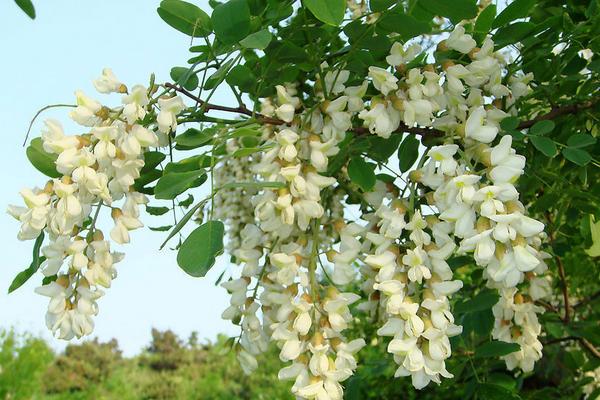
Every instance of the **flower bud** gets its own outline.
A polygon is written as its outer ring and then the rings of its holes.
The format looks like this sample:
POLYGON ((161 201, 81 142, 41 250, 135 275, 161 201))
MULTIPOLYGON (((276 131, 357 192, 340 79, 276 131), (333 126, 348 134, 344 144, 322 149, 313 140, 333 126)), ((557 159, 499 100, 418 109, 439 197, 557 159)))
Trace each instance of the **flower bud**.
POLYGON ((339 254, 338 252, 334 250, 331 250, 326 253, 327 260, 330 262, 332 262, 334 261, 334 257, 339 254))

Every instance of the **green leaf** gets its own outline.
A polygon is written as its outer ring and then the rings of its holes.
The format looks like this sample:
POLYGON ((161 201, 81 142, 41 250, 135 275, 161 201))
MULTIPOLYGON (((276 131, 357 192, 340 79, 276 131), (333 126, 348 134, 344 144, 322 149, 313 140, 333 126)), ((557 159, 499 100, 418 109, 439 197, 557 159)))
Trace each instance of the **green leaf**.
POLYGON ((492 28, 497 28, 507 24, 515 19, 524 18, 528 16, 531 9, 535 4, 537 0, 515 0, 508 5, 496 18, 493 23, 492 28))
POLYGON ((238 128, 233 131, 229 133, 229 137, 235 138, 242 137, 257 137, 261 135, 261 132, 255 129, 246 127, 241 127, 243 128, 238 128))
POLYGON ((260 152, 264 151, 269 146, 265 146, 261 147, 253 147, 241 148, 235 151, 232 155, 232 157, 243 157, 260 152))
POLYGON ((199 209, 209 200, 205 199, 198 203, 187 212, 179 221, 174 227, 165 240, 159 248, 159 250, 163 249, 167 242, 174 236, 183 228, 196 212, 199 209))
POLYGON ((511 131, 517 129, 518 126, 520 122, 518 118, 513 116, 505 118, 500 122, 500 126, 502 130, 507 131, 511 131))
POLYGON ((245 38, 240 41, 240 45, 245 48, 251 49, 255 49, 264 50, 268 46, 272 39, 272 35, 266 28, 257 32, 253 33, 249 35, 245 38))
POLYGON ((165 213, 169 212, 170 209, 167 207, 158 207, 146 206, 146 212, 151 215, 157 216, 165 214, 165 213))
POLYGON ((34 138, 26 150, 26 154, 31 164, 42 173, 52 178, 58 178, 62 176, 56 169, 56 163, 57 156, 54 154, 48 153, 44 150, 41 138, 34 138))
POLYGON ((228 45, 234 44, 247 36, 250 31, 250 11, 246 0, 231 0, 225 3, 219 4, 213 11, 211 18, 216 36, 223 44, 228 45))
POLYGON ((474 32, 484 33, 486 34, 491 30, 492 24, 496 15, 497 8, 495 4, 490 4, 481 12, 477 18, 474 28, 474 32))
POLYGON ((150 227, 148 228, 152 231, 161 232, 165 232, 172 228, 172 225, 167 225, 165 226, 154 227, 150 227))
POLYGON ((215 129, 209 128, 202 130, 194 128, 190 128, 181 134, 176 136, 174 140, 176 144, 182 146, 187 150, 197 148, 206 145, 210 143, 215 133, 215 129))
POLYGON ((192 91, 198 87, 199 83, 198 76, 193 72, 191 68, 183 67, 173 67, 170 72, 171 78, 178 84, 182 86, 186 89, 192 91))
POLYGON ((239 87, 243 92, 249 92, 254 86, 256 82, 256 77, 253 72, 248 66, 244 65, 235 65, 229 72, 226 76, 226 80, 228 84, 239 87))
POLYGON ((10 285, 8 289, 8 294, 14 291, 20 287, 35 274, 41 264, 46 258, 40 256, 40 249, 44 239, 44 234, 43 230, 36 239, 34 243, 33 250, 33 258, 31 263, 29 267, 17 274, 10 285))
POLYGON ((219 221, 207 221, 206 223, 197 228, 185 239, 180 248, 177 257, 178 264, 185 272, 194 277, 203 277, 214 264, 216 258, 223 250, 224 224, 219 221))
POLYGON ((509 343, 501 341, 493 341, 484 344, 478 347, 475 351, 474 358, 482 358, 503 356, 520 350, 519 344, 515 343, 509 343))
POLYGON ((554 129, 555 125, 553 121, 549 120, 544 120, 536 122, 531 128, 530 127, 529 133, 533 135, 544 135, 550 132, 554 129))
POLYGON ((346 8, 346 0, 304 0, 304 4, 317 19, 329 25, 336 26, 340 25, 344 16, 346 8))
POLYGON ((163 0, 157 10, 160 17, 169 25, 179 31, 189 36, 198 37, 208 36, 212 31, 211 21, 209 16, 205 12, 195 5, 181 0, 163 0))
POLYGON ((477 398, 481 399, 492 400, 517 400, 522 398, 515 393, 508 389, 503 386, 495 384, 489 383, 477 383, 476 390, 477 398))
POLYGON ((35 19, 36 15, 34 6, 31 0, 15 0, 15 2, 23 12, 32 19, 35 19))
POLYGON ((185 200, 179 201, 178 205, 182 207, 187 208, 191 205, 194 200, 194 198, 192 194, 188 194, 188 196, 185 200))
POLYGON ((576 134, 569 137, 567 141, 567 146, 573 148, 577 148, 586 147, 592 145, 596 143, 596 138, 588 134, 576 134))
POLYGON ((171 200, 188 189, 194 186, 198 179, 206 175, 204 170, 198 169, 193 171, 183 172, 172 172, 162 176, 158 181, 154 191, 154 195, 156 199, 166 199, 171 200))
POLYGON ((489 310, 498 302, 499 296, 497 292, 492 290, 484 290, 471 299, 465 302, 461 303, 457 303, 455 306, 455 311, 458 315, 458 313, 469 313, 487 310, 489 310))
POLYGON ((533 135, 529 137, 534 147, 544 154, 546 156, 551 158, 557 155, 557 148, 555 142, 549 138, 540 136, 533 136, 533 135))
POLYGON ((396 0, 371 0, 369 3, 370 8, 373 12, 377 12, 386 10, 387 9, 392 5, 396 3, 396 0))
POLYGON ((376 178, 375 174, 373 170, 374 165, 366 162, 363 158, 359 157, 355 157, 350 160, 348 167, 348 174, 352 182, 356 184, 365 192, 370 191, 374 186, 376 182, 376 178))
POLYGON ((465 19, 471 19, 477 17, 478 9, 475 1, 467 0, 454 0, 450 1, 446 0, 418 0, 417 4, 421 6, 426 10, 434 14, 448 18, 455 23, 465 19))
POLYGON ((562 153, 565 158, 574 163, 580 166, 584 166, 588 164, 592 159, 591 155, 586 151, 581 149, 568 147, 562 149, 562 153))
POLYGON ((226 77, 232 65, 234 60, 230 59, 224 64, 214 73, 207 79, 204 85, 204 89, 209 90, 214 88, 220 84, 226 77))
POLYGON ((591 257, 600 257, 600 221, 596 222, 594 220, 594 216, 590 214, 589 217, 589 222, 591 234, 592 245, 589 249, 585 249, 585 252, 591 257))
POLYGON ((419 140, 413 135, 408 135, 403 141, 400 146, 398 150, 399 167, 401 172, 405 172, 409 170, 413 165, 416 161, 419 155, 419 140))
POLYGON ((530 22, 517 22, 498 29, 496 33, 494 34, 493 39, 495 43, 495 48, 500 49, 510 44, 513 44, 518 42, 529 36, 531 32, 535 29, 535 25, 530 22))
POLYGON ((144 187, 150 183, 155 181, 163 175, 162 171, 156 169, 152 169, 154 170, 145 171, 141 174, 139 178, 136 179, 134 183, 134 187, 136 191, 141 191, 144 187))
POLYGON ((383 162, 388 160, 390 156, 395 153, 402 139, 402 135, 395 134, 386 139, 378 136, 371 136, 369 141, 371 146, 367 149, 367 153, 369 157, 377 161, 383 162))
POLYGON ((144 166, 141 171, 141 173, 145 173, 152 170, 160 164, 166 157, 164 153, 156 151, 150 151, 144 153, 144 166))
POLYGON ((388 12, 377 22, 378 26, 388 32, 394 32, 400 34, 403 40, 408 40, 419 35, 430 32, 431 28, 428 24, 413 17, 412 16, 396 12, 388 12))

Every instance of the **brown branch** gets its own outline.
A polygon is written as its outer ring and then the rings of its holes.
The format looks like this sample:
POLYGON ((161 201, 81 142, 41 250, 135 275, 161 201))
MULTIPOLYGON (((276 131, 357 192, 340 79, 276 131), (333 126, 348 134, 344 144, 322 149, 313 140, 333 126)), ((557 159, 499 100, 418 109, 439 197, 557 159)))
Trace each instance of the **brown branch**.
POLYGON ((561 257, 557 255, 556 258, 558 269, 559 276, 561 281, 561 286, 564 302, 565 311, 564 320, 565 325, 570 322, 570 308, 568 292, 568 288, 566 280, 566 276, 564 266, 561 257))
POLYGON ((274 125, 281 125, 286 123, 284 121, 264 116, 260 114, 255 114, 244 105, 243 104, 237 107, 231 107, 218 105, 206 102, 192 93, 181 87, 171 83, 165 83, 164 86, 183 94, 189 98, 196 101, 206 111, 214 110, 217 111, 229 112, 239 114, 246 115, 251 117, 254 116, 261 122, 274 125))
POLYGON ((579 341, 583 347, 585 347, 591 354, 600 359, 600 351, 593 346, 587 339, 583 338, 579 338, 579 341))
POLYGON ((543 307, 548 311, 553 312, 551 313, 559 314, 558 310, 552 304, 545 302, 541 300, 537 300, 536 302, 535 300, 535 304, 543 307))
POLYGON ((600 298, 600 291, 597 292, 581 300, 576 304, 572 306, 575 309, 585 305, 599 298, 600 298))
MULTIPOLYGON (((568 292, 568 288, 567 284, 565 271, 564 266, 562 260, 560 256, 557 255, 555 256, 558 269, 558 272, 561 283, 561 288, 563 296, 564 306, 565 311, 562 319, 564 324, 568 324, 570 321, 570 308, 568 292)), ((554 246, 555 244, 555 236, 553 231, 549 227, 548 234, 551 245, 554 246)), ((545 214, 547 220, 550 225, 554 224, 551 214, 547 211, 545 214)))
POLYGON ((545 114, 536 117, 528 121, 524 121, 518 125, 517 129, 520 130, 529 128, 539 121, 547 120, 551 120, 563 115, 571 114, 575 114, 580 111, 591 108, 600 100, 599 98, 597 98, 581 103, 577 103, 559 107, 552 107, 551 111, 545 114))
POLYGON ((544 346, 560 343, 568 341, 576 341, 580 340, 580 338, 576 336, 566 336, 568 337, 557 338, 542 342, 544 346))
POLYGON ((579 341, 580 345, 590 352, 595 358, 600 358, 600 351, 591 343, 586 339, 581 337, 573 336, 568 336, 566 337, 553 339, 543 342, 544 346, 560 343, 568 341, 579 341))
MULTIPOLYGON (((285 121, 275 118, 265 116, 258 113, 254 113, 242 104, 238 107, 231 107, 218 105, 206 102, 187 90, 181 87, 171 83, 165 83, 164 86, 183 94, 189 98, 194 100, 199 104, 207 111, 212 110, 236 113, 256 118, 259 122, 274 125, 283 125, 287 124, 285 121)), ((583 103, 575 104, 559 107, 553 107, 549 113, 538 116, 530 120, 520 123, 517 129, 525 129, 529 128, 541 120, 550 120, 562 115, 578 113, 576 112, 593 107, 597 103, 599 99, 595 99, 583 103)), ((400 121, 399 127, 392 133, 410 133, 426 137, 441 137, 445 135, 444 131, 433 128, 411 127, 400 121)), ((368 127, 355 127, 350 130, 354 132, 358 135, 365 135, 369 133, 368 127)))

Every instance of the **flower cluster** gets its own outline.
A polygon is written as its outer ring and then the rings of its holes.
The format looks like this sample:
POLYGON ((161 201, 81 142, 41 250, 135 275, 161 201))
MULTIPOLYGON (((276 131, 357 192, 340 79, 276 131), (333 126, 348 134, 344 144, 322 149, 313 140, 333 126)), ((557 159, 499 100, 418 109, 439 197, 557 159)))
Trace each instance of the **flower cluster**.
MULTIPOLYGON (((345 336, 353 321, 352 306, 377 323, 378 333, 397 365, 395 376, 410 376, 416 389, 452 376, 445 366, 452 353, 450 338, 462 333, 451 310, 451 298, 464 285, 447 263, 453 255, 472 254, 489 288, 499 291, 499 300, 492 310, 495 317, 494 339, 519 344, 520 350, 503 357, 509 369, 531 370, 541 355, 539 313, 544 310, 534 303, 549 294, 550 284, 544 276, 548 254, 542 251, 544 224, 527 216, 515 184, 524 171, 525 158, 515 152, 511 135, 500 135, 500 121, 515 112, 515 100, 528 94, 531 76, 517 73, 508 76, 504 56, 494 51, 494 43, 487 37, 480 47, 459 23, 436 50, 459 56, 436 64, 423 65, 421 47, 395 42, 386 58, 387 66, 369 66, 367 76, 355 80, 340 66, 320 64, 310 96, 304 86, 276 85, 273 97, 262 99, 259 118, 239 122, 242 127, 262 121, 261 132, 251 138, 253 151, 242 151, 244 137, 213 138, 223 148, 213 166, 212 214, 227 224, 228 250, 239 269, 222 286, 231 294, 230 305, 221 315, 242 329, 234 344, 243 370, 249 374, 258 367, 257 356, 276 343, 283 366, 278 378, 293 381, 291 392, 299 399, 343 399, 343 384, 357 369, 357 353, 367 342, 345 336), (359 135, 380 141, 405 132, 436 136, 420 154, 418 165, 397 187, 395 179, 378 179, 370 191, 353 181, 344 151, 359 135), (348 289, 358 281, 364 298, 348 289)), ((57 177, 41 189, 21 191, 27 207, 11 207, 9 211, 22 223, 19 239, 51 238, 42 249, 45 284, 36 291, 51 298, 48 310, 47 325, 63 339, 90 334, 102 287, 109 287, 122 254, 113 252, 96 224, 101 208, 110 208, 114 224, 109 236, 118 244, 129 243, 129 231, 141 227, 139 206, 147 202, 146 196, 135 189, 147 148, 167 145, 185 106, 179 96, 150 98, 153 91, 138 85, 130 91, 107 69, 94 84, 100 93, 123 93, 123 107, 108 108, 78 92, 71 118, 84 127, 87 133, 68 137, 58 122, 49 120, 41 137, 44 151, 56 157, 57 177)), ((365 14, 364 3, 351 2, 354 18, 365 14)))
MULTIPOLYGON (((357 307, 382 321, 378 335, 391 337, 388 347, 398 365, 396 376, 411 376, 416 389, 452 376, 445 368, 445 360, 451 355, 450 338, 461 333, 450 310, 450 297, 462 287, 446 261, 453 255, 473 252, 477 265, 482 266, 489 287, 498 289, 501 299, 494 308, 496 319, 493 338, 520 344, 520 350, 505 357, 508 367, 529 371, 541 355, 540 326, 535 315, 542 311, 533 301, 548 295, 549 283, 543 276, 547 254, 539 250, 543 239, 543 224, 526 216, 514 183, 523 172, 525 159, 514 151, 510 135, 498 138, 500 121, 508 115, 516 99, 528 93, 529 76, 512 76, 504 86, 504 58, 493 51, 494 43, 487 37, 480 49, 460 24, 439 47, 468 55, 472 62, 456 64, 448 60, 438 69, 433 65, 410 69, 405 68, 421 51, 418 46, 395 43, 386 61, 395 71, 373 66, 369 68, 369 77, 359 86, 345 87, 349 72, 320 66, 326 73, 315 87, 321 100, 320 106, 305 110, 293 86, 278 86, 276 98, 263 100, 262 115, 282 119, 283 126, 265 126, 267 151, 251 170, 267 182, 281 182, 282 188, 263 191, 254 196, 255 217, 251 247, 237 250, 247 255, 241 278, 224 284, 236 299, 237 315, 243 314, 240 358, 248 371, 257 365, 254 357, 264 345, 264 338, 276 341, 281 348, 280 359, 294 363, 280 372, 280 378, 295 378, 293 392, 301 398, 340 398, 323 373, 313 367, 321 346, 331 351, 334 327, 324 294, 340 293, 337 288, 355 281, 360 269, 363 279, 361 287, 368 298, 357 307), (387 139, 398 130, 415 126, 430 127, 444 133, 440 144, 429 149, 410 176, 408 197, 399 197, 394 185, 378 182, 372 192, 363 194, 366 205, 359 220, 345 222, 345 215, 328 215, 327 195, 341 186, 337 179, 325 176, 330 158, 338 153, 340 143, 356 116, 371 133, 387 139), (314 272, 321 253, 325 253, 333 269, 323 268, 323 273, 333 286, 325 288, 314 272), (245 338, 248 325, 254 325, 255 345, 245 338), (333 227, 335 233, 323 237, 319 232, 333 227), (262 328, 255 315, 260 307, 263 314, 262 328), (378 94, 366 97, 370 84, 378 94), (244 298, 252 283, 254 295, 244 298), (243 323, 250 317, 254 324, 243 323)), ((358 299, 342 292, 345 307, 358 299)))
POLYGON ((257 192, 255 188, 249 187, 227 187, 227 185, 240 182, 247 183, 253 182, 255 177, 250 168, 254 163, 253 156, 236 157, 232 155, 241 148, 236 139, 231 139, 226 143, 227 157, 215 168, 213 173, 214 185, 219 188, 214 197, 214 218, 224 222, 227 228, 227 251, 233 255, 236 250, 242 248, 242 230, 245 226, 254 222, 254 209, 250 200, 257 192))
MULTIPOLYGON (((70 114, 71 119, 81 126, 84 133, 67 136, 58 120, 46 120, 41 139, 44 152, 55 158, 56 173, 59 177, 49 181, 43 189, 25 189, 20 192, 26 207, 9 206, 9 213, 22 223, 18 236, 20 240, 43 239, 46 233, 50 242, 40 249, 43 256, 40 268, 44 276, 44 285, 36 289, 37 293, 50 297, 46 321, 49 329, 63 339, 88 335, 94 330, 92 317, 98 313, 97 301, 104 293, 101 288, 108 288, 116 275, 114 264, 123 259, 121 253, 111 251, 111 243, 95 225, 102 208, 108 208, 115 225, 110 231, 111 240, 121 245, 130 241, 130 231, 142 227, 139 207, 148 201, 145 195, 135 190, 134 185, 144 164, 144 150, 159 145, 158 135, 138 122, 151 111, 149 91, 141 85, 134 86, 131 91, 115 77, 109 68, 93 84, 100 93, 122 93, 122 107, 110 108, 78 91, 76 95, 76 106, 70 114)), ((160 106, 158 129, 162 136, 177 126, 175 116, 182 109, 181 98, 158 99, 160 106)))

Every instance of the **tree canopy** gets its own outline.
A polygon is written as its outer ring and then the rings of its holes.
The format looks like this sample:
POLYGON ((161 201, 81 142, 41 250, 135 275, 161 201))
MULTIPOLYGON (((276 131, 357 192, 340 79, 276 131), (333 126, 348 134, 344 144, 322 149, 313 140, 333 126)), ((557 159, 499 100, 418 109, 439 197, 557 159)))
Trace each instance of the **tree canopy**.
MULTIPOLYGON (((75 103, 63 105, 81 129, 68 135, 58 120, 47 120, 40 136, 28 141, 27 154, 31 164, 50 179, 20 193, 26 206, 9 206, 9 212, 21 223, 18 239, 34 241, 32 263, 15 277, 9 292, 42 273, 37 293, 49 297, 47 327, 64 340, 91 334, 99 300, 116 276, 116 264, 124 257, 110 246, 129 243, 144 221, 173 212, 174 223, 149 229, 166 232, 165 244, 177 251, 176 262, 191 277, 202 278, 224 252, 231 266, 217 280, 231 295, 231 303, 222 316, 240 327, 240 334, 227 342, 248 375, 262 366, 256 359, 274 345, 279 349, 279 380, 289 380, 290 393, 300 399, 396 398, 395 379, 410 381, 411 395, 438 398, 595 398, 598 394, 599 359, 600 156, 599 149, 600 2, 514 0, 503 5, 481 0, 367 0, 249 0, 209 1, 212 11, 181 0, 162 0, 157 15, 190 43, 190 57, 172 68, 169 82, 157 82, 153 75, 146 85, 126 85, 107 67, 93 84, 100 94, 121 94, 121 104, 106 105, 78 90, 75 103), (216 104, 212 98, 217 90, 230 92, 233 104, 216 104), (115 225, 106 235, 96 224, 110 215, 115 225)), ((33 19, 36 13, 30 1, 16 2, 33 19)))

